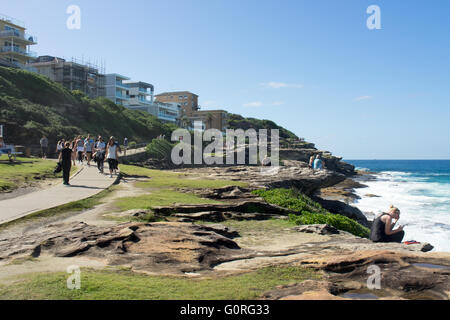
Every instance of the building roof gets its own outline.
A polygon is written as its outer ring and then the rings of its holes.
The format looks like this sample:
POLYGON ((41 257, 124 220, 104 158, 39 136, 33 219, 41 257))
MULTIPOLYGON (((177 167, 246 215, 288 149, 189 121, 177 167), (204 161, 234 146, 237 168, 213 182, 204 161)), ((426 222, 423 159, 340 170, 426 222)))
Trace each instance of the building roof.
POLYGON ((114 76, 119 79, 122 80, 131 80, 131 78, 115 73, 111 73, 113 74, 107 74, 104 76, 114 76))
POLYGON ((199 96, 191 92, 187 91, 175 91, 173 92, 164 92, 156 95, 156 97, 160 96, 169 95, 188 94, 190 94, 195 96, 197 97, 199 96))
POLYGON ((201 110, 193 112, 193 114, 197 114, 201 115, 211 113, 228 113, 227 111, 219 109, 220 110, 201 110))
POLYGON ((148 83, 139 81, 140 82, 126 82, 126 84, 130 87, 149 88, 152 88, 153 90, 154 86, 153 85, 148 83))
POLYGON ((0 20, 1 20, 9 24, 11 24, 19 28, 24 29, 25 29, 25 25, 24 22, 21 21, 10 17, 3 14, 0 14, 0 20))

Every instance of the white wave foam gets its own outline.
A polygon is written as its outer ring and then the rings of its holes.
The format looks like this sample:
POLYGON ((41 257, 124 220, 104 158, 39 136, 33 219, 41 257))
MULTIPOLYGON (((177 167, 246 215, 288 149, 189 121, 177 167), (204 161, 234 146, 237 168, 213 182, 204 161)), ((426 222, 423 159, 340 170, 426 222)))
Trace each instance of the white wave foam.
POLYGON ((450 184, 427 182, 423 181, 417 177, 411 177, 412 173, 398 172, 381 172, 378 176, 378 180, 364 182, 367 188, 356 189, 356 193, 362 198, 356 202, 356 206, 367 215, 368 219, 373 219, 373 213, 378 214, 387 210, 392 203, 401 210, 401 217, 399 224, 409 224, 405 228, 405 240, 416 240, 422 242, 428 242, 435 246, 436 251, 450 251, 450 184), (366 194, 373 194, 380 197, 367 197, 366 194))

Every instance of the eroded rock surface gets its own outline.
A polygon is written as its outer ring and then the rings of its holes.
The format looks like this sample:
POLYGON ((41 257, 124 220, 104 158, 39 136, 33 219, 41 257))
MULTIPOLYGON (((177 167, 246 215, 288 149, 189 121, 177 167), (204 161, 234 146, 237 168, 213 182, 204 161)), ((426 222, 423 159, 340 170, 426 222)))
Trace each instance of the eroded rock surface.
POLYGON ((210 167, 183 169, 178 170, 181 172, 187 172, 207 177, 216 180, 227 180, 248 182, 250 189, 263 188, 289 188, 294 187, 304 194, 311 195, 317 190, 335 185, 345 180, 346 176, 338 172, 327 170, 316 171, 306 167, 290 166, 282 166, 273 174, 263 174, 262 167, 256 166, 236 166, 232 167, 210 167))
POLYGON ((62 225, 51 225, 38 232, 11 239, 0 239, 0 261, 19 257, 49 255, 59 257, 72 257, 79 256, 106 259, 108 264, 131 266, 133 270, 164 273, 179 273, 210 269, 215 264, 248 254, 247 250, 241 248, 230 238, 236 236, 236 232, 220 226, 205 226, 182 223, 164 223, 147 224, 139 223, 128 223, 106 228, 91 226, 84 223, 73 223, 62 225))

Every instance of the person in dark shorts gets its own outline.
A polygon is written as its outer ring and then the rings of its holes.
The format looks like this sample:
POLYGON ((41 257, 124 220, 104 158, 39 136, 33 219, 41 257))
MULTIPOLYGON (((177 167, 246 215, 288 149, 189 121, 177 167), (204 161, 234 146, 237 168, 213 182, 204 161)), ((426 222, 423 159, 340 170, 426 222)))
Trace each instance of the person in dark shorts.
POLYGON ((97 160, 97 167, 100 173, 103 173, 104 171, 104 164, 106 148, 106 145, 101 136, 98 137, 98 141, 95 145, 95 156, 97 160))
POLYGON ((84 141, 84 146, 86 157, 87 162, 88 166, 90 166, 90 162, 92 158, 94 143, 94 142, 90 137, 90 135, 88 135, 86 139, 84 141))
POLYGON ((63 172, 63 177, 64 185, 70 185, 69 182, 72 160, 73 151, 70 147, 70 142, 66 142, 65 147, 61 152, 59 156, 59 160, 61 163, 62 168, 63 172))
POLYGON ((388 213, 384 213, 378 216, 373 222, 371 229, 370 239, 374 242, 394 242, 401 243, 405 234, 403 230, 403 226, 401 226, 395 230, 394 229, 395 225, 400 217, 400 210, 392 205, 388 213))

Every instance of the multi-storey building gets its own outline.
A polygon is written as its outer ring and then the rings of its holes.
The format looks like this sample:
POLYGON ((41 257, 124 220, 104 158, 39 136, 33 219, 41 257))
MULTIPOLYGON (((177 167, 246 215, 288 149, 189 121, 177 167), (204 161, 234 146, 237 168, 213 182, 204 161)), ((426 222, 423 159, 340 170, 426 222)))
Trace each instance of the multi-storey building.
POLYGON ((181 113, 181 106, 178 104, 173 102, 169 103, 157 102, 155 104, 157 107, 158 112, 157 116, 161 121, 170 123, 179 124, 179 121, 181 113))
POLYGON ((123 82, 131 79, 127 77, 117 74, 105 74, 105 97, 117 104, 124 106, 128 106, 129 104, 130 97, 128 93, 129 92, 129 88, 127 84, 123 82))
POLYGON ((175 92, 167 92, 156 95, 156 101, 160 102, 169 103, 176 103, 180 105, 184 115, 189 116, 194 112, 199 110, 198 99, 198 95, 192 93, 188 91, 179 91, 175 92))
POLYGON ((0 63, 5 66, 17 67, 25 69, 29 69, 28 64, 36 59, 36 53, 29 50, 29 46, 37 44, 37 37, 27 34, 23 23, 17 20, 0 14, 0 63))
POLYGON ((143 82, 125 82, 126 86, 128 87, 127 94, 129 97, 128 103, 128 107, 132 108, 133 107, 141 107, 139 106, 145 107, 153 104, 154 90, 154 85, 143 82))
POLYGON ((187 119, 187 128, 193 128, 194 121, 201 121, 203 124, 203 130, 213 129, 217 129, 223 133, 227 128, 228 113, 224 110, 203 110, 201 111, 197 111, 193 112, 190 116, 186 116, 180 120, 184 123, 187 119))
POLYGON ((69 90, 79 90, 91 98, 94 98, 105 95, 105 79, 104 75, 100 73, 97 67, 92 65, 79 63, 72 61, 67 61, 61 58, 50 56, 40 56, 30 65, 35 69, 34 71, 49 78, 51 80, 59 83, 69 90))

